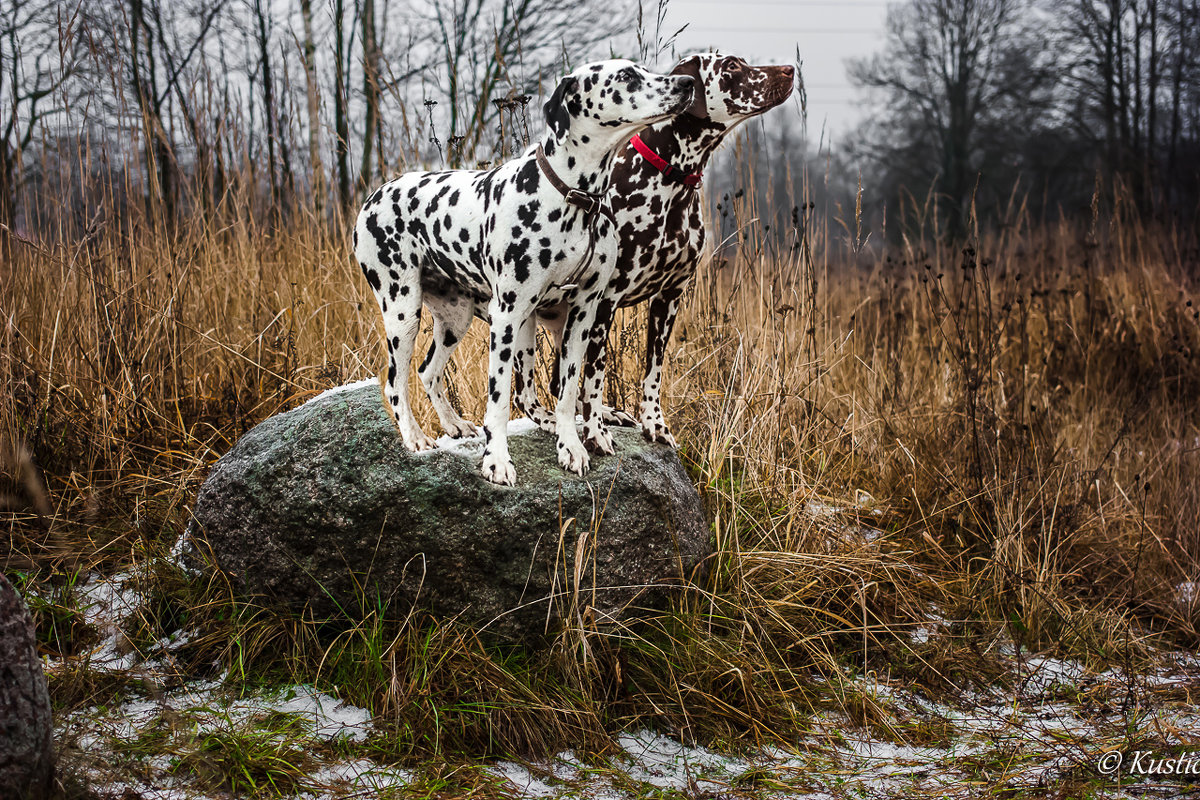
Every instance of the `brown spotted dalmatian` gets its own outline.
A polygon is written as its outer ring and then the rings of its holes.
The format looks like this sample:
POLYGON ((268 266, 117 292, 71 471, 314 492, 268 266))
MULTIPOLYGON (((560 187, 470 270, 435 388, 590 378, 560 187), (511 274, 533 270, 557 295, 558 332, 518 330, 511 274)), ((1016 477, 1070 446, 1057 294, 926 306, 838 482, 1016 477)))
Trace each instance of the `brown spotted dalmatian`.
MULTIPOLYGON (((707 161, 729 133, 748 120, 782 103, 793 92, 794 70, 791 66, 752 66, 736 57, 708 52, 683 59, 671 74, 693 76, 701 86, 686 113, 648 128, 626 146, 614 162, 610 200, 618 228, 619 245, 616 268, 597 309, 597 322, 587 350, 582 403, 587 448, 603 453, 613 453, 612 440, 603 424, 636 424, 630 417, 601 404, 604 376, 606 339, 615 309, 650 301, 640 421, 644 435, 650 440, 676 445, 665 421, 660 399, 664 358, 682 294, 697 269, 706 238, 697 186, 707 161)), ((534 384, 525 378, 531 370, 519 365, 516 405, 542 428, 553 431, 564 415, 561 403, 553 417, 539 403, 534 384)), ((557 341, 562 341, 567 307, 542 303, 538 310, 539 321, 557 341)), ((435 340, 429 361, 444 364, 449 357, 435 340)), ((552 395, 563 396, 553 384, 552 395)))
POLYGON ((423 301, 434 317, 434 343, 419 373, 444 429, 452 436, 472 435, 476 429, 453 409, 445 395, 442 375, 448 356, 477 314, 490 322, 489 373, 482 475, 496 484, 513 485, 517 476, 506 446, 512 379, 518 354, 527 372, 521 385, 532 385, 537 306, 561 308, 564 328, 559 356, 558 461, 564 469, 583 475, 590 461, 573 423, 585 346, 596 337, 596 311, 615 267, 617 244, 605 196, 615 158, 636 131, 680 113, 692 103, 695 78, 689 75, 657 75, 623 59, 586 64, 562 79, 543 108, 549 127, 541 141, 510 162, 489 171, 457 170, 407 173, 377 189, 361 208, 354 231, 355 254, 381 308, 389 360, 383 395, 406 446, 417 451, 435 446, 417 424, 409 403, 407 378, 423 301))

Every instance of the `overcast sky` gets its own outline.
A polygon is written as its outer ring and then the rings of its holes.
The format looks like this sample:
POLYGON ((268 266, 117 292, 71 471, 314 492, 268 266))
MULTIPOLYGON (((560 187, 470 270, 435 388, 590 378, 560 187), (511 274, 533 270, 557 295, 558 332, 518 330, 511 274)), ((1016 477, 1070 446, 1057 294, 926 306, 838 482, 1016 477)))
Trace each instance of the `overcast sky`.
MULTIPOLYGON (((798 49, 808 98, 808 133, 814 144, 824 129, 827 143, 831 133, 836 139, 860 119, 862 113, 846 78, 845 58, 868 55, 882 47, 887 3, 880 0, 670 0, 662 30, 665 39, 686 23, 688 27, 675 41, 678 54, 713 48, 743 57, 754 63, 795 63, 798 49)), ((652 25, 654 0, 642 0, 648 24, 652 25)), ((799 103, 791 103, 789 113, 799 115, 799 103)))

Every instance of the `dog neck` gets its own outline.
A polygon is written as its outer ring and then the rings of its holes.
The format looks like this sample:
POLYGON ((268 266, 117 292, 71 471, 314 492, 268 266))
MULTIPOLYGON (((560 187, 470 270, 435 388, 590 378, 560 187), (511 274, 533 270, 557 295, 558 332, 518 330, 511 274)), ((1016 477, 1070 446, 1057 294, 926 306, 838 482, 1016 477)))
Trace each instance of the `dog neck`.
MULTIPOLYGON (((561 140, 550 132, 546 133, 541 142, 546 158, 556 174, 571 188, 594 193, 607 191, 610 183, 612 162, 627 141, 628 136, 615 136, 605 131, 604 138, 611 140, 606 148, 595 133, 587 136, 588 142, 582 142, 583 135, 569 132, 561 140), (595 158, 597 154, 601 155, 599 161, 595 158)), ((531 155, 537 149, 535 145, 527 152, 531 155)))
MULTIPOLYGON (((682 115, 675 118, 649 127, 640 133, 643 142, 677 171, 684 174, 702 172, 711 156, 729 130, 723 125, 689 115, 682 115)), ((654 166, 639 155, 632 160, 642 168, 657 172, 654 166)))

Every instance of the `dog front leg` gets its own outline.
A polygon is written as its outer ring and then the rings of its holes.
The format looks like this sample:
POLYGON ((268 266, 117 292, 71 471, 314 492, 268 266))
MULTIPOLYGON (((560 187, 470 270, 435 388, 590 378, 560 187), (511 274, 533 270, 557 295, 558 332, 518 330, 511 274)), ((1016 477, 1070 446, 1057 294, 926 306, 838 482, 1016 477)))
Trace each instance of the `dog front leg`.
POLYGON ((591 328, 586 350, 581 391, 584 443, 588 450, 601 454, 610 455, 615 452, 613 440, 605 424, 603 398, 607 345, 607 341, 615 310, 615 305, 611 298, 602 297, 596 305, 595 320, 591 328))
POLYGON ((562 341, 559 351, 559 381, 557 402, 555 413, 558 438, 558 463, 565 469, 580 475, 585 474, 589 466, 589 457, 575 427, 575 409, 579 398, 580 374, 586 350, 590 342, 597 315, 596 293, 581 300, 573 300, 568 312, 562 341))

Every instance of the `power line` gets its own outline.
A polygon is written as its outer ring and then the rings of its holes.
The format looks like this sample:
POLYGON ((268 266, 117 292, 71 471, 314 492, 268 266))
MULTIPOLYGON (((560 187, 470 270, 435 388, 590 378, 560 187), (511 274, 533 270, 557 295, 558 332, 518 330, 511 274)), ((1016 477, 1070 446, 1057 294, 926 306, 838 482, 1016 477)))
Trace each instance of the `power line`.
MULTIPOLYGON (((782 7, 873 7, 884 8, 893 3, 876 0, 811 0, 742 0, 741 5, 758 5, 782 7)), ((681 0, 677 3, 676 8, 692 3, 709 5, 714 4, 728 5, 730 0, 681 0)))
POLYGON ((770 33, 796 35, 815 35, 848 34, 860 35, 865 34, 882 34, 883 30, 876 28, 810 28, 792 32, 788 30, 774 27, 758 26, 749 27, 735 26, 689 25, 687 31, 733 32, 750 33, 770 33))

